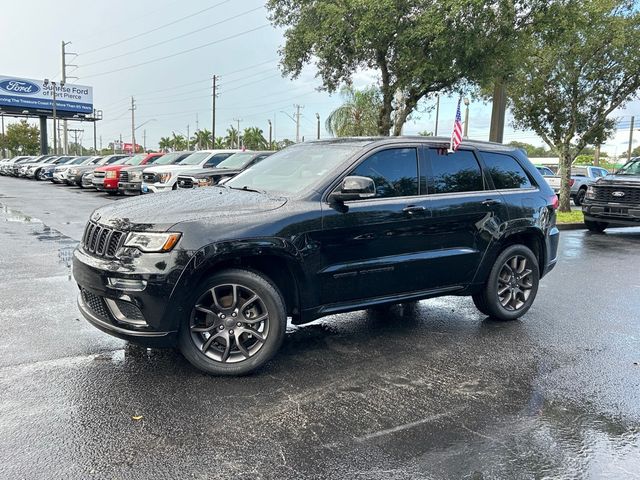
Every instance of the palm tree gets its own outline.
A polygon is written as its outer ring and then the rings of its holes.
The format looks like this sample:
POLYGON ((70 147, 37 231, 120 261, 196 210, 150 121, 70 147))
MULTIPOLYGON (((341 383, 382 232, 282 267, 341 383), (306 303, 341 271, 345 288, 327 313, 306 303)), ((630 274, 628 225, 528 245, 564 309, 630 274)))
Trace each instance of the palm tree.
POLYGON ((325 125, 326 130, 331 134, 339 137, 350 136, 359 136, 378 135, 379 130, 378 125, 378 118, 382 105, 379 93, 377 89, 372 87, 359 91, 355 90, 351 87, 345 87, 341 90, 341 94, 345 102, 328 116, 325 125))
POLYGON ((212 142, 211 139, 211 132, 206 129, 203 130, 197 130, 191 140, 191 144, 197 147, 198 150, 203 149, 209 149, 212 142))
POLYGON ((263 130, 257 127, 251 127, 245 129, 242 137, 243 141, 243 145, 247 148, 253 150, 262 150, 266 149, 268 143, 263 134, 263 130))
POLYGON ((160 150, 165 151, 165 152, 172 148, 172 139, 169 137, 161 137, 159 141, 159 146, 160 150))
MULTIPOLYGON (((227 130, 227 135, 225 138, 225 143, 227 148, 235 148, 240 144, 239 139, 239 132, 232 126, 230 126, 227 130)), ((241 142, 241 137, 240 140, 241 142)))
POLYGON ((186 150, 187 148, 187 142, 186 138, 182 135, 178 135, 177 136, 175 132, 171 132, 173 137, 171 141, 172 143, 172 148, 177 151, 180 150, 186 150))
POLYGON ((220 137, 220 136, 215 138, 215 142, 213 148, 216 149, 222 149, 226 148, 225 140, 224 137, 220 137))

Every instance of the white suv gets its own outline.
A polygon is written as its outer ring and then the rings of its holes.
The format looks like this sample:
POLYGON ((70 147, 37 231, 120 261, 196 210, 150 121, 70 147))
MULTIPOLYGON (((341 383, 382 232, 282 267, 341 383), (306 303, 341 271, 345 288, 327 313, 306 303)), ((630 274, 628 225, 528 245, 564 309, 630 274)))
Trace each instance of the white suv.
POLYGON ((176 183, 178 175, 185 170, 195 170, 214 167, 227 158, 241 150, 201 150, 193 153, 185 158, 177 164, 153 166, 144 170, 142 176, 142 184, 141 189, 142 193, 159 192, 172 190, 176 188, 176 183))

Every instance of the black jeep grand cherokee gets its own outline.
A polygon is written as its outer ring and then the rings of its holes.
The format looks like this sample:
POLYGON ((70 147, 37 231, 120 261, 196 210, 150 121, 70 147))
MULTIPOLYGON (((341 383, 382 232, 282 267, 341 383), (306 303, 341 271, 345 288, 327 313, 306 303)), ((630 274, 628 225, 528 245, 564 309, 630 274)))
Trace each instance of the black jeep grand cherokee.
POLYGON ((448 153, 446 139, 399 137, 346 139, 301 143, 277 153, 219 187, 170 192, 164 195, 126 200, 95 210, 74 256, 74 275, 80 287, 79 309, 92 324, 110 334, 150 346, 177 346, 194 366, 214 374, 242 374, 257 368, 274 355, 283 341, 288 316, 298 325, 330 314, 445 295, 471 295, 480 312, 502 320, 513 320, 525 314, 535 298, 540 279, 555 266, 559 234, 555 225, 557 197, 520 150, 496 144, 467 142, 455 153, 448 153))

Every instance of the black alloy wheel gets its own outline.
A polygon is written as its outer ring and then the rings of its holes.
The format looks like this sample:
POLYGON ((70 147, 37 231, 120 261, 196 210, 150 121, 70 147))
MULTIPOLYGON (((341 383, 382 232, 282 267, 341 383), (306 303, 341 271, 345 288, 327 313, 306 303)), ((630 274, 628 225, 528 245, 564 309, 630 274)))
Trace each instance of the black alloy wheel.
POLYGON ((281 345, 286 327, 286 314, 283 300, 276 287, 263 276, 251 271, 235 269, 222 272, 211 277, 206 281, 192 305, 188 320, 181 326, 180 339, 180 348, 184 356, 195 366, 209 373, 225 375, 238 375, 247 373, 257 368, 269 360, 281 345))
POLYGON ((474 302, 480 311, 498 320, 514 320, 525 314, 531 306, 536 296, 539 282, 539 268, 537 259, 531 250, 523 245, 511 245, 502 252, 496 260, 483 290, 473 296, 474 302))
POLYGON ((574 198, 574 204, 577 206, 581 206, 584 202, 584 200, 586 196, 586 188, 581 188, 576 194, 574 198))

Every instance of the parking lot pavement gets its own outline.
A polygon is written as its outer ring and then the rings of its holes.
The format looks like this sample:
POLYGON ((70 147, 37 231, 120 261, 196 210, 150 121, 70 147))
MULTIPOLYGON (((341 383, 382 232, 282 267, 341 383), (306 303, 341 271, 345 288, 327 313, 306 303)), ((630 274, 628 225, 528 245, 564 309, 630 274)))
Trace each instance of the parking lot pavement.
POLYGON ((9 479, 94 478, 452 478, 639 478, 640 462, 640 229, 613 229, 600 236, 581 231, 562 232, 560 263, 542 283, 535 305, 521 321, 501 324, 484 318, 467 298, 447 297, 392 308, 389 313, 359 312, 325 318, 304 327, 290 327, 281 353, 256 375, 239 378, 215 378, 197 372, 174 350, 145 350, 112 338, 87 325, 74 306, 77 289, 71 277, 69 258, 92 208, 114 200, 104 195, 0 176, 0 329, 0 477, 9 479))

